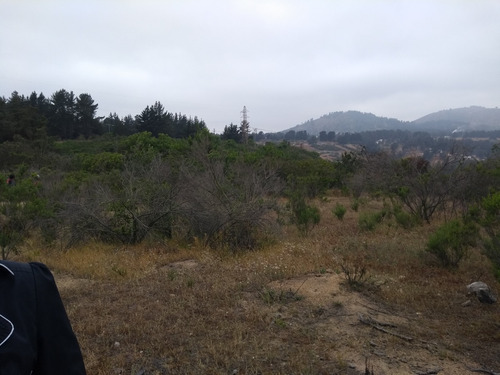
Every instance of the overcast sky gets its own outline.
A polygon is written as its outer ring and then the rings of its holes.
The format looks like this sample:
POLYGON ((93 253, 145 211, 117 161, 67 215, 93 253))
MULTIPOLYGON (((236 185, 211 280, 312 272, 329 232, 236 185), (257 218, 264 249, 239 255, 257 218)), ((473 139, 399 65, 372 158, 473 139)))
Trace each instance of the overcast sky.
POLYGON ((243 106, 247 106, 251 130, 279 131, 334 111, 357 110, 405 120, 413 120, 438 110, 476 105, 494 107, 500 106, 500 0, 338 0, 0 0, 0 96, 9 97, 14 89, 25 96, 34 91, 48 96, 63 88, 76 94, 89 93, 99 106, 99 116, 115 112, 121 117, 138 114, 147 106, 159 100, 168 111, 203 119, 210 130, 221 132, 229 123, 240 124, 243 106))

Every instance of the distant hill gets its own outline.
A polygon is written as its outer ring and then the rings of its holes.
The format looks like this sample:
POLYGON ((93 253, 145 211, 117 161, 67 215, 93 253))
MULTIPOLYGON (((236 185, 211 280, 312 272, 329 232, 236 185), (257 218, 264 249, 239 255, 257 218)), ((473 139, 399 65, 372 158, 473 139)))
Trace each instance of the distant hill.
POLYGON ((340 133, 356 133, 379 130, 393 130, 400 129, 414 131, 423 131, 443 133, 450 133, 459 131, 494 130, 500 130, 500 108, 488 108, 476 106, 470 107, 444 110, 429 114, 411 122, 407 122, 392 118, 380 117, 370 113, 364 113, 357 111, 333 112, 322 116, 316 119, 311 119, 301 124, 281 132, 296 131, 294 132, 305 131, 311 135, 319 135, 321 131, 340 133))
POLYGON ((477 106, 470 107, 444 110, 429 114, 418 119, 412 122, 413 126, 421 128, 445 130, 453 132, 460 131, 487 130, 500 130, 500 108, 488 108, 477 106))
POLYGON ((404 129, 408 128, 408 123, 392 118, 379 117, 371 113, 364 113, 357 111, 348 111, 344 112, 334 112, 324 115, 317 119, 311 119, 301 124, 282 132, 285 133, 292 130, 296 132, 305 130, 309 135, 318 135, 321 131, 341 133, 354 133, 368 131, 390 129, 404 129))

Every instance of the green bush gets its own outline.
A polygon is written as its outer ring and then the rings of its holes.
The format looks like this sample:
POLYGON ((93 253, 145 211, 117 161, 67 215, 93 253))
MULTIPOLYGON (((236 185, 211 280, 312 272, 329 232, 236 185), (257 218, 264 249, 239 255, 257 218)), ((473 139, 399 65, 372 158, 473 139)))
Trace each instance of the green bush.
POLYGON ((493 266, 495 277, 500 281, 500 192, 495 192, 485 197, 481 203, 481 207, 483 211, 483 217, 481 217, 479 222, 484 230, 484 235, 482 239, 482 244, 485 254, 491 261, 493 266))
POLYGON ((356 198, 352 201, 351 205, 351 209, 356 212, 357 212, 359 208, 360 202, 358 198, 356 198))
MULTIPOLYGON (((0 255, 2 259, 7 259, 11 253, 16 252, 17 248, 29 235, 31 231, 37 228, 42 228, 46 219, 50 218, 53 214, 52 210, 49 206, 47 201, 40 193, 40 186, 36 184, 29 178, 23 178, 23 174, 21 171, 15 175, 17 181, 15 185, 8 185, 0 183, 0 196, 3 198, 0 206, 0 255)), ((0 178, 5 178, 1 174, 0 178)))
POLYGON ((397 224, 402 227, 406 229, 409 229, 414 227, 417 223, 418 219, 413 215, 403 210, 400 206, 396 206, 393 210, 393 214, 397 224))
POLYGON ((123 169, 124 163, 124 156, 118 153, 107 152, 103 152, 98 154, 81 154, 79 158, 80 160, 81 168, 85 171, 96 174, 105 172, 113 170, 119 170, 123 169))
POLYGON ((359 215, 358 224, 361 229, 367 231, 371 231, 375 229, 376 225, 380 223, 383 219, 385 217, 386 213, 385 211, 381 211, 377 212, 364 212, 359 215))
POLYGON ((320 212, 318 208, 307 204, 304 199, 300 194, 294 194, 290 199, 290 205, 293 217, 292 219, 301 233, 306 236, 312 229, 315 226, 320 222, 320 212))
POLYGON ((468 255, 469 248, 475 245, 478 234, 478 229, 473 223, 460 221, 462 220, 455 219, 447 222, 437 229, 428 239, 426 250, 437 257, 443 267, 457 267, 460 261, 468 255))
POLYGON ((336 203, 336 205, 334 209, 333 208, 333 213, 339 220, 343 220, 343 218, 347 210, 346 209, 342 204, 336 203))

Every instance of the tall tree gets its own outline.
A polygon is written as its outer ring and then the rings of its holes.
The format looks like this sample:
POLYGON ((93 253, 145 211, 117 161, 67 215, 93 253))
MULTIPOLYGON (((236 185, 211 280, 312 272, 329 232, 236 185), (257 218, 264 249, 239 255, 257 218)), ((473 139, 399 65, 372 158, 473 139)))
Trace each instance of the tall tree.
POLYGON ((161 133, 168 134, 168 115, 161 103, 157 101, 154 105, 146 107, 140 114, 136 116, 136 122, 137 128, 139 132, 151 132, 155 136, 157 136, 161 133))
POLYGON ((74 94, 63 89, 61 89, 53 94, 50 101, 51 103, 50 115, 48 127, 48 131, 49 135, 58 136, 63 139, 71 139, 76 137, 76 126, 75 103, 75 98, 74 94))
POLYGON ((242 138, 240 131, 237 125, 236 125, 232 123, 229 125, 224 127, 224 131, 222 135, 221 134, 221 139, 226 140, 233 140, 239 143, 241 142, 242 138))
POLYGON ((94 100, 92 98, 89 94, 83 93, 76 98, 75 113, 77 124, 77 131, 78 135, 83 135, 86 139, 93 134, 101 134, 99 120, 95 118, 98 104, 94 104, 94 100))
MULTIPOLYGON (((3 106, 3 114, 0 133, 0 140, 12 140, 16 134, 23 138, 31 140, 39 138, 44 134, 46 121, 44 117, 40 115, 36 108, 31 105, 33 94, 28 99, 14 91, 8 101, 3 106)), ((34 93, 35 97, 36 100, 36 93, 34 93)))

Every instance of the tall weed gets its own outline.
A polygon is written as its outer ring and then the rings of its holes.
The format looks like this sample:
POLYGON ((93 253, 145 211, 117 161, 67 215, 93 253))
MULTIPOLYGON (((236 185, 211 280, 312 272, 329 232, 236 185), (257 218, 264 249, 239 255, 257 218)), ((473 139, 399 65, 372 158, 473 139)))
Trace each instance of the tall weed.
POLYGON ((456 219, 447 222, 437 229, 429 238, 427 244, 427 251, 436 256, 443 267, 457 267, 460 261, 467 256, 470 248, 475 244, 478 234, 478 229, 472 222, 466 222, 456 219))

